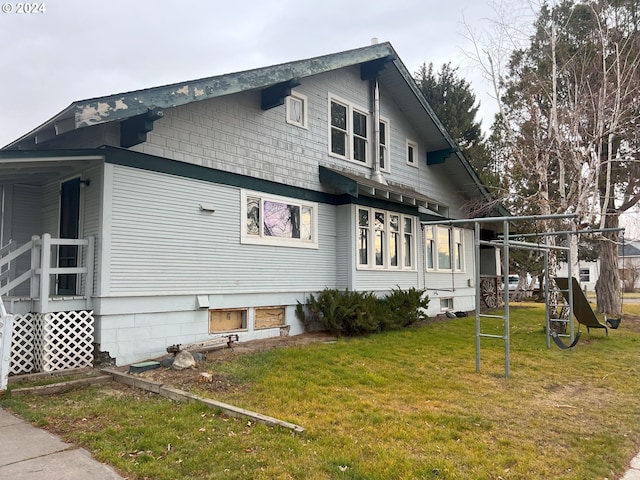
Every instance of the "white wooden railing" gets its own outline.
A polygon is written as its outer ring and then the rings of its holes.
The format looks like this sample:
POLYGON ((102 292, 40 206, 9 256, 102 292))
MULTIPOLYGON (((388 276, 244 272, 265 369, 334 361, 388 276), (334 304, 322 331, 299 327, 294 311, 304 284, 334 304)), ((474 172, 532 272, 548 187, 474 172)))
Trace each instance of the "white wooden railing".
POLYGON ((90 310, 93 291, 95 238, 91 235, 85 239, 70 239, 52 238, 50 234, 44 233, 42 237, 33 236, 31 240, 23 245, 14 249, 5 247, 0 250, 0 272, 15 271, 14 265, 18 258, 30 251, 30 268, 15 278, 11 279, 9 274, 1 273, 0 278, 5 275, 7 282, 0 286, 0 297, 6 295, 25 282, 30 282, 29 296, 32 300, 39 299, 34 305, 34 311, 41 313, 47 313, 49 309, 51 282, 51 275, 75 274, 84 275, 84 297, 86 301, 86 309, 90 310), (81 262, 83 258, 85 265, 78 267, 64 267, 52 266, 52 259, 56 259, 58 255, 52 254, 52 248, 56 248, 62 245, 73 245, 84 248, 84 255, 79 253, 78 258, 81 262))

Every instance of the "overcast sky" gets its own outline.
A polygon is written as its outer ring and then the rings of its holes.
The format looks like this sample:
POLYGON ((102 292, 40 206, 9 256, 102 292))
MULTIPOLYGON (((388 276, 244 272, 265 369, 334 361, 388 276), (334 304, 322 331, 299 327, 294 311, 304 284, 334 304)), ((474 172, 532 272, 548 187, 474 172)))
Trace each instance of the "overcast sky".
POLYGON ((6 145, 49 119, 74 101, 288 62, 370 45, 372 37, 391 42, 412 75, 424 63, 432 62, 438 67, 446 61, 460 67, 459 75, 468 79, 482 104, 483 126, 488 128, 495 110, 493 100, 485 95, 488 89, 463 53, 471 48, 464 36, 463 19, 475 28, 485 28, 485 19, 494 15, 490 0, 398 0, 392 1, 372 0, 247 0, 241 1, 199 0, 51 0, 37 3, 46 7, 43 13, 17 13, 19 3, 0 0, 0 87, 0 146, 6 145))

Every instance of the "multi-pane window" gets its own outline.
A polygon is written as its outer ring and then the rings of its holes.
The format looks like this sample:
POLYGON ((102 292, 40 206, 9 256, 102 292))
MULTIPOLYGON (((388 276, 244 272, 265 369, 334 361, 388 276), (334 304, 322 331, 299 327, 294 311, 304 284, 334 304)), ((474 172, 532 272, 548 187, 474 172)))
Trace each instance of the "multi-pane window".
POLYGON ((579 274, 580 282, 590 282, 590 269, 588 268, 580 268, 579 270, 579 274))
MULTIPOLYGON (((331 155, 341 157, 345 159, 367 165, 371 165, 371 156, 375 157, 371 141, 375 139, 374 133, 375 125, 372 121, 372 116, 366 108, 361 108, 346 101, 330 95, 329 102, 329 122, 330 126, 329 141, 329 151, 331 155)), ((389 122, 385 119, 380 119, 378 126, 379 155, 380 169, 388 172, 389 166, 389 122)))
POLYGON ((383 266, 385 260, 384 256, 386 248, 386 243, 385 241, 387 237, 385 230, 386 222, 385 217, 385 213, 383 212, 376 211, 374 215, 375 235, 374 245, 375 251, 375 266, 383 266))
POLYGON ((353 159, 366 164, 367 158, 367 150, 368 146, 367 137, 367 115, 355 110, 353 112, 353 159))
POLYGON ((362 207, 358 207, 357 212, 358 225, 357 244, 358 266, 365 268, 414 269, 415 265, 414 255, 415 249, 414 224, 414 217, 402 215, 395 213, 362 207))
POLYGON ((331 122, 331 152, 342 157, 348 157, 348 123, 348 106, 333 100, 331 102, 330 116, 331 122))
POLYGON ((464 253, 463 230, 459 229, 441 226, 428 226, 425 231, 425 248, 426 266, 427 270, 464 271, 464 253))
POLYGON ((370 227, 369 229, 369 210, 365 209, 359 209, 358 212, 358 265, 367 265, 369 261, 370 227))
POLYGON ((403 265, 405 267, 412 267, 413 263, 413 246, 415 243, 413 232, 413 219, 404 216, 403 243, 404 262, 403 265))
POLYGON ((242 197, 244 219, 242 237, 243 243, 255 243, 297 246, 311 248, 317 248, 317 205, 315 204, 282 197, 271 196, 243 191, 242 197))

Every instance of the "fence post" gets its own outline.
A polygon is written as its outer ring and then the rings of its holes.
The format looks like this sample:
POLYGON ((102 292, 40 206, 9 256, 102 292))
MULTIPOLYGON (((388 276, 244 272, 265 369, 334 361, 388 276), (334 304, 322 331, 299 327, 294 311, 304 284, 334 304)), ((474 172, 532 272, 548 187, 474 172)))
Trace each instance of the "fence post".
POLYGON ((51 267, 51 234, 45 233, 42 237, 42 244, 40 268, 41 273, 40 276, 40 313, 47 313, 48 309, 49 294, 50 288, 50 278, 49 271, 51 267))

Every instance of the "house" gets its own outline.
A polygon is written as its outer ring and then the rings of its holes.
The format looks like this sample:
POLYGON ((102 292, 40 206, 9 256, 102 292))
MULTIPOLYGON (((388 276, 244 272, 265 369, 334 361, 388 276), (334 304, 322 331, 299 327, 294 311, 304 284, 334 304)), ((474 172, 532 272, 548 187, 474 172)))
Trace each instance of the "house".
POLYGON ((624 283, 624 288, 626 292, 640 291, 640 240, 627 240, 623 245, 619 245, 618 252, 619 263, 621 278, 624 283))
MULTIPOLYGON (((61 332, 54 344, 24 357, 24 370, 58 355, 61 350, 76 352, 43 368, 53 369, 80 365, 94 354, 91 346, 120 365, 162 355, 170 345, 200 342, 233 333, 242 341, 304 332, 294 313, 296 304, 327 287, 385 293, 396 287, 426 289, 430 299, 429 314, 475 308, 473 229, 448 226, 424 226, 420 222, 464 218, 465 203, 489 201, 489 194, 432 111, 390 43, 383 43, 315 58, 77 102, 0 150, 2 281, 0 293, 9 311, 33 332, 61 332)), ((494 253, 486 255, 490 270, 496 271, 494 253)))

